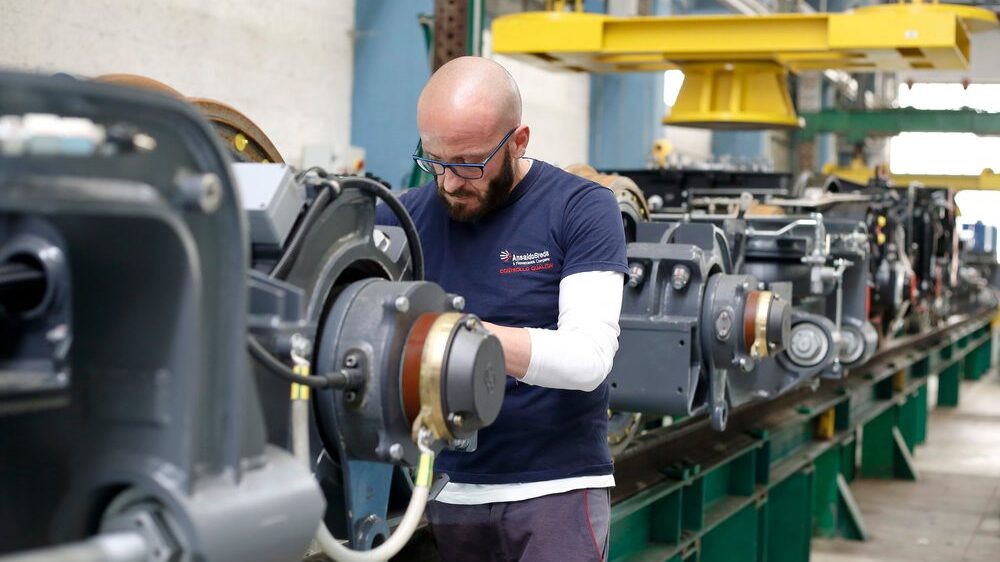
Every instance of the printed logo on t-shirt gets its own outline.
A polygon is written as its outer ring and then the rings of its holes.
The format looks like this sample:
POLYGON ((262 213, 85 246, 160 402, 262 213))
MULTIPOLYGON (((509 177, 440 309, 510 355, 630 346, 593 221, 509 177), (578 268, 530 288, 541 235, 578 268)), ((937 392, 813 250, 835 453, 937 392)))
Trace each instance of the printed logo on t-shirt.
POLYGON ((502 268, 499 272, 504 275, 514 273, 552 269, 554 265, 551 261, 549 250, 522 253, 518 253, 504 248, 499 254, 500 259, 502 262, 511 264, 511 267, 502 268))

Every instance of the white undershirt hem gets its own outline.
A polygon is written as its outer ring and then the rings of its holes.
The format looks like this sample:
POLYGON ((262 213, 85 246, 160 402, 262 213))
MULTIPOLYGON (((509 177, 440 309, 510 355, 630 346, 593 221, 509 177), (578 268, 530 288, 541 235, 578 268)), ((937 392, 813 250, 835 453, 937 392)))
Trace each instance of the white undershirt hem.
POLYGON ((615 487, 614 475, 600 475, 596 476, 584 476, 538 482, 506 484, 486 484, 448 483, 434 500, 443 503, 457 505, 478 505, 492 503, 503 503, 520 501, 582 489, 615 487))

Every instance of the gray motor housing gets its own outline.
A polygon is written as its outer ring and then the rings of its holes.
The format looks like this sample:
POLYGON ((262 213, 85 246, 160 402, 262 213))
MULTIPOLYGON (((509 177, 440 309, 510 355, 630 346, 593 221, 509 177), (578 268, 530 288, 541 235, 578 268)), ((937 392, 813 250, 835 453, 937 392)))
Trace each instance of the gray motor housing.
MULTIPOLYGON (((246 358, 246 222, 226 156, 208 123, 192 108, 178 100, 154 93, 67 79, 0 73, 0 107, 5 115, 45 114, 89 120, 94 130, 107 130, 109 140, 92 150, 6 157, 0 177, 0 224, 29 217, 47 223, 58 236, 67 261, 73 343, 66 362, 72 375, 66 404, 59 409, 0 417, 0 451, 15 451, 0 461, 0 554, 84 539, 128 516, 158 519, 172 549, 182 560, 268 562, 301 558, 315 531, 323 508, 322 495, 308 471, 287 453, 267 445, 257 391, 246 358)), ((0 247, 16 239, 2 230, 0 247)))

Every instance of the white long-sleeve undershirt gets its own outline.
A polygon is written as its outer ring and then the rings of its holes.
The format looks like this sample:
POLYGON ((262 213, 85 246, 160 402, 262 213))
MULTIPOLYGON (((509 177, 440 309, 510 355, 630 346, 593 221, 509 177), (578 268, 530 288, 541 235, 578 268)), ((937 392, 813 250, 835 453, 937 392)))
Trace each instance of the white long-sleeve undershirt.
POLYGON ((593 271, 571 274, 560 281, 558 329, 557 330, 528 328, 531 341, 531 356, 527 371, 521 381, 532 385, 558 389, 592 391, 602 383, 610 371, 615 354, 618 348, 619 320, 623 291, 623 273, 608 271, 593 271))

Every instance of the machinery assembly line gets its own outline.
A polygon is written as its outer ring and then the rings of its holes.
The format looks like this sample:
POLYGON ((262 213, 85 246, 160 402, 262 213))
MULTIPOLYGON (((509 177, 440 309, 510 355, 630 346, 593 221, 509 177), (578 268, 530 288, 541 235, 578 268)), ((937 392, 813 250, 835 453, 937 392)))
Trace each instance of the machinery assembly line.
MULTIPOLYGON (((951 76, 992 55, 978 43, 999 34, 995 4, 794 2, 527 1, 317 2, 302 0, 283 32, 270 16, 242 13, 232 28, 213 9, 199 56, 207 72, 176 57, 82 63, 61 49, 60 68, 0 54, 0 562, 249 562, 392 561, 809 562, 1000 559, 1000 539, 951 559, 952 550, 873 554, 850 545, 877 544, 889 535, 856 487, 866 481, 919 481, 918 447, 942 439, 930 429, 938 412, 957 412, 965 389, 997 387, 995 352, 1000 313, 999 204, 989 171, 964 175, 895 167, 906 161, 886 138, 910 134, 996 134, 993 111, 901 106, 878 96, 919 90, 911 76, 951 76), (282 88, 209 87, 232 79, 209 63, 234 38, 258 37, 251 56, 266 58, 294 30, 315 55, 239 73, 250 85, 254 71, 282 88), (344 17, 351 43, 348 78, 329 69, 343 57, 309 23, 320 15, 344 17), (347 100, 345 113, 305 114, 339 96, 347 100), (664 89, 671 72, 684 73, 672 101, 664 89), (389 48, 421 63, 389 60, 389 48)), ((24 29, 54 14, 17 1, 7 14, 24 29)), ((194 11, 174 0, 150 9, 190 24, 194 11)), ((968 417, 1000 427, 996 404, 968 417)), ((995 478, 993 465, 981 473, 941 473, 935 478, 995 478)), ((148 23, 151 14, 120 7, 122 17, 148 23)), ((133 35, 105 33, 126 51, 133 35)), ((38 45, 21 58, 45 59, 38 45)))

